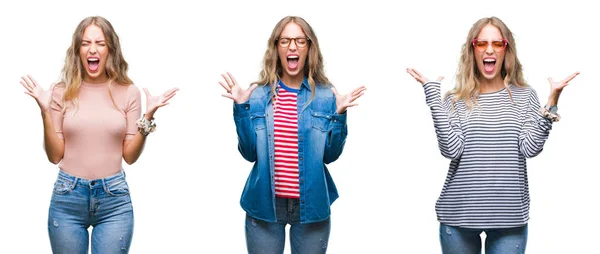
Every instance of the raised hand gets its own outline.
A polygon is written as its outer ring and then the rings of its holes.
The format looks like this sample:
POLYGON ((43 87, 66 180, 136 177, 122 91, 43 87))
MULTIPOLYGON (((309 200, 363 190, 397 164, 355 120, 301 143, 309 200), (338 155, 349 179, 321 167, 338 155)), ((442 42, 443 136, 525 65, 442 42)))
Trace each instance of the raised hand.
MULTIPOLYGON (((420 73, 415 69, 411 68, 407 68, 407 73, 408 73, 419 82, 423 85, 429 81, 425 76, 420 73)), ((439 76, 437 80, 437 82, 441 82, 444 78, 443 76, 439 76)))
POLYGON ((580 74, 580 72, 576 72, 570 75, 566 78, 558 82, 553 80, 550 76, 548 79, 551 87, 551 92, 558 91, 562 91, 562 89, 568 85, 570 81, 580 74))
POLYGON ((52 92, 56 84, 52 84, 49 90, 45 90, 34 80, 32 76, 28 75, 25 77, 21 77, 22 80, 20 82, 22 86, 26 89, 25 94, 27 94, 34 98, 38 104, 38 105, 43 112, 45 112, 49 110, 52 98, 52 92))
POLYGON ((245 90, 240 87, 235 79, 231 73, 227 72, 226 75, 224 74, 221 75, 225 81, 225 83, 219 80, 219 84, 228 92, 226 94, 222 94, 222 96, 228 98, 232 99, 235 103, 240 104, 248 101, 253 90, 257 88, 258 84, 252 84, 249 88, 245 90))
POLYGON ((346 112, 347 108, 352 107, 358 105, 358 104, 353 102, 359 98, 363 95, 366 88, 365 86, 360 86, 352 91, 351 93, 343 95, 340 95, 337 91, 335 87, 330 88, 334 94, 336 98, 336 111, 338 114, 342 114, 346 112))
POLYGON ((580 74, 580 72, 575 72, 564 79, 558 82, 553 80, 552 78, 548 78, 548 80, 550 84, 551 91, 548 100, 548 105, 556 105, 558 104, 558 100, 563 89, 564 87, 568 86, 570 81, 580 74))
POLYGON ((157 110, 159 108, 169 104, 168 101, 175 96, 176 92, 180 90, 177 88, 172 88, 168 90, 162 94, 158 96, 152 96, 148 90, 148 89, 144 88, 143 90, 144 90, 146 97, 146 118, 152 118, 154 114, 157 110))

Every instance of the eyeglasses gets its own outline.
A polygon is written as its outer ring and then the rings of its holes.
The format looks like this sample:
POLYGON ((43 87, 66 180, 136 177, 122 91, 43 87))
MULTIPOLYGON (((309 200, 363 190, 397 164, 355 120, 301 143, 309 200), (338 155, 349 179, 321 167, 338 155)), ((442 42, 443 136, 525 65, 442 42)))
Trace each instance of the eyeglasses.
POLYGON ((505 39, 499 40, 489 41, 474 39, 472 41, 473 48, 481 52, 486 51, 490 44, 491 44, 494 51, 501 51, 505 49, 509 42, 505 39))
POLYGON ((278 46, 285 48, 289 47, 290 44, 293 40, 298 48, 303 48, 307 46, 310 39, 308 38, 298 37, 300 38, 279 38, 277 41, 278 46))

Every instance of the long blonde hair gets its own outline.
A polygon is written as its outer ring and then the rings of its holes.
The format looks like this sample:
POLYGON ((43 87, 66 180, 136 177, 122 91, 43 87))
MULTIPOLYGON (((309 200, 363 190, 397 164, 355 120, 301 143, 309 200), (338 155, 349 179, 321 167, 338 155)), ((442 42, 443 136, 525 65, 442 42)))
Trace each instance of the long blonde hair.
POLYGON ((512 33, 503 21, 494 16, 481 19, 474 23, 469 32, 465 42, 462 47, 461 55, 456 77, 456 86, 445 95, 448 96, 452 95, 452 106, 456 101, 463 100, 470 110, 476 102, 481 92, 481 85, 479 80, 480 74, 475 61, 474 49, 472 45, 472 40, 476 38, 485 25, 491 24, 499 29, 503 37, 508 42, 505 51, 505 56, 500 74, 512 101, 512 94, 509 88, 509 83, 519 87, 523 87, 528 86, 523 77, 522 70, 522 66, 517 56, 516 48, 516 44, 512 33))
POLYGON ((287 16, 280 20, 274 28, 268 42, 267 48, 263 60, 263 68, 260 74, 260 79, 254 83, 261 85, 271 85, 272 97, 276 96, 275 91, 277 81, 283 74, 283 68, 277 50, 277 42, 282 32, 286 25, 293 22, 301 27, 303 31, 309 39, 309 50, 307 60, 303 69, 308 81, 311 91, 311 97, 307 105, 311 102, 314 97, 316 84, 323 85, 329 85, 331 84, 324 72, 323 58, 321 54, 317 37, 311 26, 302 18, 297 16, 287 16))
POLYGON ((123 56, 121 50, 119 38, 110 22, 104 18, 99 16, 90 16, 81 21, 73 33, 71 46, 67 50, 65 61, 61 74, 61 81, 59 85, 64 86, 65 90, 63 98, 63 103, 68 102, 72 102, 75 106, 77 103, 78 91, 84 79, 85 71, 81 61, 79 52, 82 44, 82 38, 86 28, 91 25, 96 25, 101 29, 104 35, 106 44, 108 47, 108 57, 106 61, 105 71, 108 77, 109 85, 109 94, 111 99, 116 108, 110 88, 110 84, 115 83, 119 85, 128 85, 133 83, 131 79, 127 76, 128 65, 123 56))

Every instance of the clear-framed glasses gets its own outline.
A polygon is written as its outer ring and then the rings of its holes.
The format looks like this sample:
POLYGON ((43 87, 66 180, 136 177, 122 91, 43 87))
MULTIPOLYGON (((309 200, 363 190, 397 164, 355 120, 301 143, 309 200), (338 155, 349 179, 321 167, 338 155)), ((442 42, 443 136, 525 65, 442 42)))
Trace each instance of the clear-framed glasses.
POLYGON ((282 37, 277 39, 277 45, 283 48, 285 48, 289 47, 290 44, 293 40, 298 48, 303 48, 307 46, 310 40, 310 39, 305 37, 289 38, 282 37))
POLYGON ((490 43, 494 51, 503 51, 506 47, 508 45, 508 41, 506 39, 490 41, 474 39, 472 41, 473 48, 481 52, 485 51, 489 47, 490 43))

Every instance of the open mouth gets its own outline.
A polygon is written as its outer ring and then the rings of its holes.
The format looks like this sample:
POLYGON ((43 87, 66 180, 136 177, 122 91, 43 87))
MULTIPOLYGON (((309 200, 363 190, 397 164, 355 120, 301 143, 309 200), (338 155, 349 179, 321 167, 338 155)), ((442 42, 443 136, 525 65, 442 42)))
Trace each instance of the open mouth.
POLYGON ((88 69, 92 72, 94 72, 98 70, 99 66, 99 58, 93 57, 91 57, 87 59, 88 63, 88 69))
POLYGON ((496 59, 490 58, 488 58, 483 60, 484 68, 485 72, 490 73, 494 71, 496 62, 496 59))
POLYGON ((296 55, 291 55, 287 57, 287 64, 289 69, 296 69, 298 66, 299 61, 299 57, 296 55))

